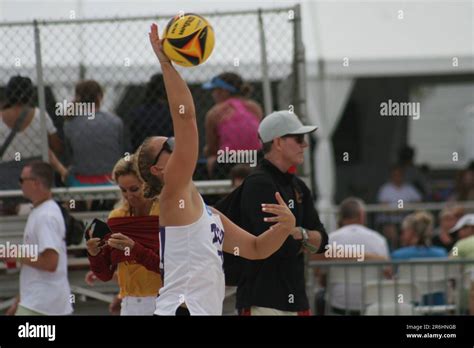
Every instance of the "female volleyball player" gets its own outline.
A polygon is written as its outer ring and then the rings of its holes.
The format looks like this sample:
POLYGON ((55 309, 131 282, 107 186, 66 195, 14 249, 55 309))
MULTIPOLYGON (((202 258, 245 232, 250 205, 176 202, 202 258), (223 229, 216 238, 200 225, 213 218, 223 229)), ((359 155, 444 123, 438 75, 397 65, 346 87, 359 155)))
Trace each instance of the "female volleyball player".
POLYGON ((265 220, 276 223, 269 230, 257 237, 240 228, 216 210, 207 206, 192 181, 192 177, 198 157, 198 131, 193 100, 188 87, 162 50, 162 41, 159 37, 157 25, 153 24, 149 35, 152 47, 161 65, 176 138, 154 137, 146 139, 138 150, 137 166, 146 188, 145 192, 148 197, 154 196, 160 192, 160 248, 162 275, 164 279, 164 284, 157 299, 155 315, 221 315, 224 296, 223 250, 250 259, 260 259, 268 257, 282 245, 295 225, 295 218, 278 192, 275 196, 279 204, 266 204, 262 207, 263 211, 276 215, 265 220))

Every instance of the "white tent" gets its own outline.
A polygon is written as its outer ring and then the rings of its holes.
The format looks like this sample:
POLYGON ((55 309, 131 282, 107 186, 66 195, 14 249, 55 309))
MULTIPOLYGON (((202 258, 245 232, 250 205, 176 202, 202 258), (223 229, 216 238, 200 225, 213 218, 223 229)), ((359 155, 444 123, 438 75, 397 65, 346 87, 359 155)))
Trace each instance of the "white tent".
POLYGON ((313 44, 308 47, 307 78, 307 111, 309 122, 317 124, 320 128, 316 133, 318 145, 315 155, 316 170, 319 193, 319 210, 329 208, 333 203, 335 179, 334 158, 330 140, 341 116, 345 104, 357 77, 374 76, 390 76, 436 74, 461 74, 474 72, 474 10, 472 1, 457 1, 431 2, 423 1, 405 2, 383 1, 337 1, 331 2, 323 1, 313 2, 303 3, 303 13, 304 29, 312 34, 305 37, 305 45, 310 39, 313 44))
POLYGON ((0 0, 0 21, 7 21, 54 18, 108 17, 157 13, 167 14, 181 10, 202 12, 289 6, 298 3, 302 3, 303 41, 306 47, 307 73, 307 109, 308 121, 320 127, 316 134, 319 139, 315 160, 319 191, 319 208, 326 208, 332 206, 334 193, 335 165, 330 140, 340 118, 342 110, 357 77, 370 76, 388 76, 474 73, 474 12, 472 0, 399 1, 387 0, 368 1, 286 0, 267 0, 257 4, 251 1, 204 0, 199 2, 187 0, 163 1, 151 1, 79 0, 28 2, 28 7, 24 8, 26 1, 0 0))

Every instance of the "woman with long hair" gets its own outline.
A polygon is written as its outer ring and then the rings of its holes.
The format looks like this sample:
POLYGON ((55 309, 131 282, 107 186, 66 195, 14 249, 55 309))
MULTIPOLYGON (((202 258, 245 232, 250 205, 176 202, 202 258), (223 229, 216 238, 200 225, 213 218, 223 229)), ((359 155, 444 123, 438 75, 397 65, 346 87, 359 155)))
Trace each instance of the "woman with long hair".
POLYGON ((240 228, 223 215, 206 205, 192 180, 198 157, 198 130, 193 99, 189 88, 163 52, 157 25, 153 24, 149 35, 151 44, 161 66, 176 138, 156 137, 147 138, 137 151, 137 159, 138 171, 145 184, 145 197, 159 196, 161 212, 160 217, 160 263, 164 284, 157 299, 155 315, 221 315, 224 296, 223 250, 248 259, 264 259, 281 247, 295 225, 295 218, 283 200, 279 193, 275 194, 278 204, 264 204, 262 210, 277 216, 264 218, 270 222, 277 222, 270 229, 257 237, 240 228))
POLYGON ((152 315, 155 309, 155 302, 158 291, 162 284, 159 269, 159 241, 157 231, 159 224, 159 208, 157 199, 146 199, 143 195, 143 184, 136 173, 133 155, 128 158, 119 159, 113 170, 113 178, 120 188, 123 197, 117 208, 110 213, 107 223, 112 232, 104 238, 105 243, 98 238, 91 237, 87 242, 87 248, 91 269, 96 277, 103 281, 111 281, 116 271, 120 291, 119 296, 122 300, 121 315, 152 315))

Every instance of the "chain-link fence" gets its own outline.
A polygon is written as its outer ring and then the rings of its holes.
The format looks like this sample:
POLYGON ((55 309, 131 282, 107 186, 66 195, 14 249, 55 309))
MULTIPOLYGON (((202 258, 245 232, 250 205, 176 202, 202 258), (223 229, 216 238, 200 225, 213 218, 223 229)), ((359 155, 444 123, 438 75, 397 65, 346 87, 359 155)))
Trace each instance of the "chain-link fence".
MULTIPOLYGON (((1 165, 6 167, 8 163, 15 167, 33 158, 47 158, 48 148, 54 151, 65 166, 70 168, 68 180, 69 186, 100 180, 101 176, 110 173, 115 162, 126 153, 132 153, 147 136, 154 135, 172 136, 172 127, 159 66, 150 46, 147 35, 151 22, 157 22, 161 33, 172 15, 168 16, 112 19, 70 20, 0 24, 0 106, 2 113, 0 124, 0 143, 5 140, 17 123, 20 129, 3 155, 1 165), (85 102, 83 109, 77 110, 77 101, 85 102), (23 123, 18 121, 24 109, 26 113, 23 123), (17 78, 13 83, 11 78, 19 75, 32 80, 17 78)), ((203 14, 214 28, 216 39, 214 51, 206 63, 196 68, 177 68, 189 85, 195 101, 200 138, 200 155, 194 179, 201 180, 228 178, 228 166, 223 173, 208 173, 206 155, 203 150, 206 144, 205 124, 206 114, 215 105, 210 91, 202 89, 201 85, 222 72, 235 72, 254 88, 249 98, 260 104, 265 113, 281 108, 299 110, 305 98, 298 95, 302 69, 298 69, 298 35, 300 23, 299 7, 279 9, 203 14)), ((4 184, 0 189, 18 189, 18 173, 12 174, 14 170, 10 168, 7 176, 15 180, 4 184)))

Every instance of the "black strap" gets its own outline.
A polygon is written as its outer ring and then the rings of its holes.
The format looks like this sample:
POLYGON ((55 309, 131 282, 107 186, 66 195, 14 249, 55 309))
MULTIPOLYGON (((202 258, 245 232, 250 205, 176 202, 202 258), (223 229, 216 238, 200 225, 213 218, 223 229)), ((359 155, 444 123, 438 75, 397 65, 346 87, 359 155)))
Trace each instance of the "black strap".
POLYGON ((16 134, 21 128, 28 114, 29 110, 26 106, 22 110, 14 125, 14 126, 10 133, 0 148, 0 159, 2 158, 8 147, 13 140, 16 135, 16 134))

